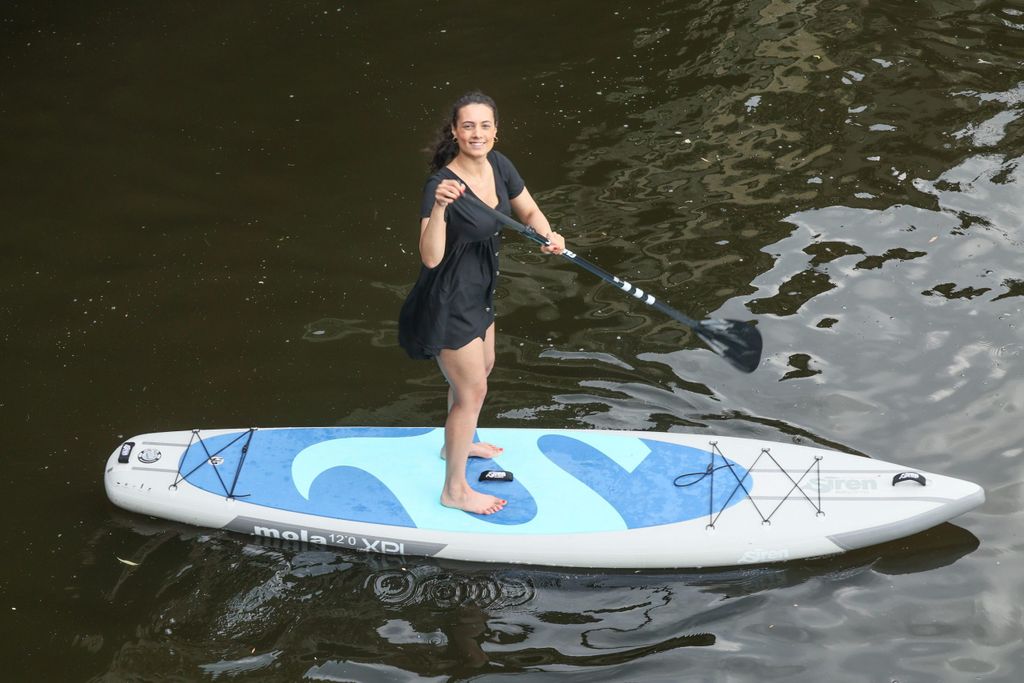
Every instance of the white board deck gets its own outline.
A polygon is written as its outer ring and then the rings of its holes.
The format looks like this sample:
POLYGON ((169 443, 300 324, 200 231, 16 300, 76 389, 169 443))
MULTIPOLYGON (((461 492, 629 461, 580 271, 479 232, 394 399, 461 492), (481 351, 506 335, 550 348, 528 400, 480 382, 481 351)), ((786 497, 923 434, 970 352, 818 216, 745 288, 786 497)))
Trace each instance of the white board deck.
POLYGON ((226 529, 268 538, 376 552, 472 561, 601 568, 685 568, 761 563, 828 555, 900 538, 938 525, 985 502, 984 491, 974 483, 872 459, 811 447, 747 439, 668 433, 589 430, 479 429, 478 439, 504 446, 504 454, 493 460, 471 458, 467 471, 473 487, 509 500, 504 510, 487 517, 450 509, 438 503, 445 463, 437 456, 443 442, 443 428, 336 427, 174 431, 133 436, 109 457, 104 483, 111 502, 127 510, 204 527, 226 529), (480 471, 499 468, 513 473, 513 482, 477 482, 480 471), (893 481, 907 471, 917 476, 893 481))

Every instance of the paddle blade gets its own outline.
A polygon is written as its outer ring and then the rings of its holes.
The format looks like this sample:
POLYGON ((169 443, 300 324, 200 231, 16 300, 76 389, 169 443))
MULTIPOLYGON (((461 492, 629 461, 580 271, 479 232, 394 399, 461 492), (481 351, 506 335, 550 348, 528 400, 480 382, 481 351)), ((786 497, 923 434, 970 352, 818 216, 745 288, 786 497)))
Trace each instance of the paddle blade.
POLYGON ((711 319, 700 322, 694 329, 695 333, 713 351, 724 358, 739 370, 748 373, 752 372, 759 366, 762 350, 762 337, 756 326, 742 321, 719 319, 711 319))

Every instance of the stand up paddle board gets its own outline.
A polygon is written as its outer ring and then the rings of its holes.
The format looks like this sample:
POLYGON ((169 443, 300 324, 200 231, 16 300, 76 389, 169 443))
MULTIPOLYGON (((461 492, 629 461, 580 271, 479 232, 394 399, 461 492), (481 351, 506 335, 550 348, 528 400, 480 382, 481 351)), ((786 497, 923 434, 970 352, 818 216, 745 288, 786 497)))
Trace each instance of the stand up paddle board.
POLYGON ((374 552, 472 561, 601 568, 683 568, 763 563, 834 554, 903 537, 940 524, 985 502, 984 490, 973 483, 868 458, 811 447, 738 438, 672 433, 581 430, 479 429, 477 439, 504 446, 504 453, 495 459, 470 459, 466 473, 475 489, 509 500, 503 511, 484 516, 447 508, 438 503, 446 463, 438 457, 445 436, 442 428, 343 428, 197 430, 144 434, 124 442, 108 459, 104 486, 112 503, 132 511, 204 527, 230 530, 269 539, 374 552))

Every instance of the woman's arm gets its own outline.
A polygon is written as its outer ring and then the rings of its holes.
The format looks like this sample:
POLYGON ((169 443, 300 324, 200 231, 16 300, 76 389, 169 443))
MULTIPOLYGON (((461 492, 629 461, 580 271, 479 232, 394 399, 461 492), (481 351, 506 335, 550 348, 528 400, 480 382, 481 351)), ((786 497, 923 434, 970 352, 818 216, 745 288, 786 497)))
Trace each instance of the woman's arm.
POLYGON ((525 187, 520 194, 510 201, 514 212, 521 221, 534 229, 539 234, 545 237, 551 242, 550 246, 540 248, 547 253, 560 254, 565 248, 564 238, 559 234, 551 229, 549 222, 527 189, 525 187))
POLYGON ((465 192, 465 186, 453 180, 445 180, 438 184, 435 194, 435 202, 429 217, 421 219, 419 249, 422 263, 428 268, 434 268, 439 265, 444 256, 446 244, 446 227, 445 210, 448 205, 460 197, 465 192))

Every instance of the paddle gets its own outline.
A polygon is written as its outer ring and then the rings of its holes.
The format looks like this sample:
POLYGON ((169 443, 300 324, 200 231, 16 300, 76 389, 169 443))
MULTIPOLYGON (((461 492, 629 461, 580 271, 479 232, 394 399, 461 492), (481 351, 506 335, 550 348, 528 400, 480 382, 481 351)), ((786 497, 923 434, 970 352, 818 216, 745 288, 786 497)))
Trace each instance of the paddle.
MULTIPOLYGON (((721 356, 739 370, 749 373, 754 371, 759 364, 762 350, 762 338, 756 327, 746 322, 724 319, 693 320, 662 302, 651 294, 635 287, 630 283, 608 273, 599 267, 583 259, 567 248, 561 255, 584 269, 690 328, 712 351, 721 356)), ((474 195, 467 193, 462 196, 491 215, 503 225, 512 229, 538 244, 549 246, 549 240, 538 233, 531 227, 521 224, 486 204, 474 195)))

